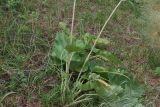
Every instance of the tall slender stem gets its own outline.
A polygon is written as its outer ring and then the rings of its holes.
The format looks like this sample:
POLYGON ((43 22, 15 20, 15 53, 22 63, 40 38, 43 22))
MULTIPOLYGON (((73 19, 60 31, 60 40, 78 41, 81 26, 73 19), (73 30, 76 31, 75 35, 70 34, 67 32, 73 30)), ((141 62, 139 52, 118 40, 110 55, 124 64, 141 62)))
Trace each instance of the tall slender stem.
POLYGON ((70 37, 71 41, 70 40, 71 44, 73 40, 73 34, 74 26, 75 14, 76 1, 77 0, 74 0, 73 10, 72 14, 73 12, 72 16, 72 20, 71 31, 70 37))
MULTIPOLYGON (((76 0, 74 0, 73 8, 72 15, 72 22, 71 27, 70 40, 70 44, 72 44, 73 38, 74 22, 75 18, 75 12, 76 4, 76 0)), ((73 53, 71 53, 71 54, 68 58, 67 62, 66 63, 66 71, 68 74, 69 71, 70 63, 73 56, 73 53)))
MULTIPOLYGON (((62 95, 63 93, 62 102, 63 100, 66 96, 65 95, 66 91, 69 87, 68 88, 69 84, 70 80, 69 82, 70 79, 69 74, 70 63, 73 56, 73 53, 71 53, 71 55, 70 53, 66 62, 66 71, 67 75, 64 79, 64 84, 62 84, 63 86, 63 88, 62 95)), ((70 44, 72 44, 73 38, 74 22, 75 18, 75 10, 76 4, 76 0, 74 0, 73 10, 72 14, 73 12, 72 16, 73 14, 72 19, 71 31, 70 38, 70 44)), ((63 83, 63 80, 62 81, 63 83)))
POLYGON ((95 40, 93 45, 91 49, 84 62, 79 74, 77 79, 78 81, 80 77, 82 72, 83 72, 84 67, 89 59, 91 55, 91 52, 92 54, 94 47, 95 49, 96 44, 102 33, 104 29, 110 20, 117 9, 123 1, 126 1, 124 0, 120 0, 120 1, 116 6, 108 18, 104 24, 97 37, 96 40, 95 40))

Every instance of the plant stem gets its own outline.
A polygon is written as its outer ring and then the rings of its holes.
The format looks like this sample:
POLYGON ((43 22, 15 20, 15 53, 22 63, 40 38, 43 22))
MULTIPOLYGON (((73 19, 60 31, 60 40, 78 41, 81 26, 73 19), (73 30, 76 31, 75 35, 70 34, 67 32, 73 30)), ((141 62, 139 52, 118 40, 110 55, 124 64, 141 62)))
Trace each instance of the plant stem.
MULTIPOLYGON (((63 92, 62 90, 62 103, 64 98, 65 100, 65 97, 66 89, 70 88, 68 87, 70 83, 70 78, 72 77, 69 77, 69 73, 70 63, 73 56, 73 53, 71 53, 68 57, 67 61, 66 62, 66 75, 64 79, 64 84, 61 85, 63 85, 62 88, 63 92)), ((74 0, 73 10, 72 14, 73 12, 72 17, 72 22, 71 29, 70 40, 70 44, 72 44, 73 38, 74 23, 75 18, 75 14, 76 0, 74 0)), ((63 77, 62 79, 62 84, 63 82, 63 77)))
MULTIPOLYGON (((70 40, 70 44, 72 44, 73 38, 74 22, 75 18, 75 12, 76 4, 76 0, 74 0, 73 8, 72 17, 72 22, 71 29, 70 40)), ((71 53, 71 56, 70 54, 66 63, 66 73, 69 73, 69 69, 71 60, 73 56, 73 53, 71 53)))
POLYGON ((104 29, 110 20, 117 9, 123 1, 126 1, 124 0, 120 0, 120 1, 116 6, 108 18, 104 24, 97 37, 96 40, 95 40, 93 45, 91 49, 84 62, 79 74, 77 79, 78 81, 80 77, 82 72, 83 72, 84 67, 89 59, 91 55, 91 52, 92 54, 94 47, 95 49, 96 44, 102 33, 104 29))
POLYGON ((75 14, 76 1, 77 0, 74 0, 73 10, 72 15, 72 20, 71 31, 70 38, 71 40, 70 41, 72 45, 73 38, 73 34, 74 26, 75 14))

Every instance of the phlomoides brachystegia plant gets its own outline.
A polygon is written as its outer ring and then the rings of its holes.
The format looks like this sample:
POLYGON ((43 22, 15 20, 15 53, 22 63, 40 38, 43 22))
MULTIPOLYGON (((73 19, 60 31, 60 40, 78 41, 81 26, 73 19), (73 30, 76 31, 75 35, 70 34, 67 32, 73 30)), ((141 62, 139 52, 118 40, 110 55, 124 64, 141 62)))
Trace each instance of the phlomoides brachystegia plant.
MULTIPOLYGON (((76 0, 74 0, 73 11, 72 22, 71 27, 71 31, 67 28, 65 23, 61 22, 60 21, 60 26, 63 30, 63 32, 58 32, 55 39, 55 42, 52 54, 53 59, 56 63, 58 65, 61 67, 61 73, 60 71, 61 78, 60 93, 61 97, 59 100, 63 106, 67 106, 65 107, 77 105, 83 102, 84 103, 93 100, 94 96, 99 96, 102 98, 110 98, 115 99, 113 98, 118 98, 117 95, 121 94, 125 90, 120 86, 108 84, 110 83, 114 83, 114 81, 118 81, 121 85, 122 83, 122 79, 124 83, 125 82, 130 81, 129 77, 124 74, 126 74, 125 70, 123 70, 118 66, 122 63, 121 62, 115 55, 109 52, 102 48, 98 47, 98 45, 106 45, 109 43, 109 39, 101 38, 102 33, 104 29, 118 8, 124 0, 120 0, 120 1, 113 10, 109 17, 104 24, 97 37, 88 33, 81 35, 81 38, 76 38, 73 33, 74 28, 75 10, 76 4, 76 0)), ((136 99, 134 103, 134 105, 138 104, 138 99, 136 99)), ((100 106, 107 105, 109 103, 105 103, 100 106)))

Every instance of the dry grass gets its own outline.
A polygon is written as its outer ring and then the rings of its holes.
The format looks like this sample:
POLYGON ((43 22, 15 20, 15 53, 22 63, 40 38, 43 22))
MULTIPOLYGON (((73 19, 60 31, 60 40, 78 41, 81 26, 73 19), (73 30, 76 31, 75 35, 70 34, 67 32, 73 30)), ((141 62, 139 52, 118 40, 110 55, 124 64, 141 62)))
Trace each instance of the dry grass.
POLYGON ((151 40, 151 45, 152 43, 153 47, 158 47, 159 49, 160 45, 160 22, 159 24, 160 20, 160 1, 158 0, 146 0, 145 6, 144 7, 145 11, 145 15, 146 15, 148 19, 147 19, 149 22, 147 31, 148 35, 151 40))

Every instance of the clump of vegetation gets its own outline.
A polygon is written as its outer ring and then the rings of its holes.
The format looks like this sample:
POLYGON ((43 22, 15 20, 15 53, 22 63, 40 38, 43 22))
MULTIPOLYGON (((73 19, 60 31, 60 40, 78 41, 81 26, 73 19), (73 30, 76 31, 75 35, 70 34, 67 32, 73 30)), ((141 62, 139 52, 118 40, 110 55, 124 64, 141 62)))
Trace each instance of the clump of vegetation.
MULTIPOLYGON (((61 82, 59 86, 59 91, 54 91, 54 95, 52 99, 54 99, 58 96, 62 96, 55 102, 51 102, 55 105, 60 104, 59 106, 67 106, 65 107, 81 105, 82 106, 92 106, 94 105, 89 103, 95 100, 98 100, 96 106, 115 106, 120 105, 125 106, 123 105, 134 106, 143 106, 139 100, 145 92, 141 86, 141 91, 137 92, 137 95, 135 96, 127 92, 128 89, 134 92, 135 90, 128 86, 134 85, 133 80, 130 80, 129 76, 125 70, 119 66, 121 65, 121 61, 117 57, 111 53, 103 49, 96 47, 96 45, 100 44, 104 46, 110 42, 104 38, 100 38, 102 32, 104 28, 120 4, 124 0, 121 0, 108 18, 98 36, 96 37, 88 33, 80 36, 80 39, 75 37, 71 29, 71 35, 65 23, 59 23, 63 30, 63 32, 57 33, 53 50, 52 55, 54 61, 56 61, 56 64, 60 66, 60 70, 61 82), (128 101, 123 98, 131 97, 128 101), (125 100, 125 105, 123 101, 123 100, 125 100)), ((74 16, 73 15, 72 24, 72 30, 73 26, 74 16)))
MULTIPOLYGON (((60 106, 70 106, 83 105, 94 106, 91 104, 89 105, 90 102, 98 100, 96 106, 115 106, 122 105, 122 106, 126 105, 133 106, 133 105, 142 106, 140 102, 139 98, 141 98, 144 93, 143 87, 137 85, 130 77, 126 71, 122 67, 118 67, 121 65, 121 61, 117 57, 111 53, 103 49, 96 47, 92 48, 94 42, 96 38, 90 34, 87 33, 78 39, 74 37, 72 38, 73 40, 72 44, 70 43, 69 30, 64 23, 60 23, 61 27, 63 28, 63 32, 57 33, 53 50, 52 56, 53 60, 57 62, 56 64, 60 66, 61 83, 60 84, 59 91, 54 90, 54 96, 50 99, 53 104, 52 100, 57 98, 55 97, 60 96, 62 97, 54 104, 63 104, 60 106), (94 51, 90 55, 90 57, 86 63, 84 63, 87 56, 91 48, 94 51), (135 86, 141 90, 137 91, 129 85, 135 86), (129 90, 134 92, 132 93, 134 94, 129 94, 129 90), (67 61, 69 60, 70 62, 68 65, 67 61), (130 99, 126 100, 127 96, 130 99), (138 95, 133 95, 136 93, 138 95), (67 68, 69 64, 69 68, 67 68)), ((97 45, 100 44, 106 45, 110 42, 108 40, 100 37, 97 41, 97 45)))
POLYGON ((5 10, 10 10, 16 12, 16 11, 20 11, 20 10, 22 6, 23 0, 1 0, 0 3, 3 7, 1 7, 5 10))

